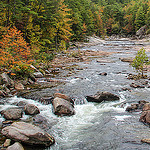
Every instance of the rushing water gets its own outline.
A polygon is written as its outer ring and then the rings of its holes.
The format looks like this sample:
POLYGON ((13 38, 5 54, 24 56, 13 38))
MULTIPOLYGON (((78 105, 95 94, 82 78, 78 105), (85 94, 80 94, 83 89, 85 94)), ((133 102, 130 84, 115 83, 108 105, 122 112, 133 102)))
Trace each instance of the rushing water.
MULTIPOLYGON (((42 116, 46 117, 49 122, 55 122, 55 124, 50 128, 46 131, 55 137, 56 143, 52 146, 45 150, 141 150, 150 149, 149 145, 141 143, 140 140, 143 138, 150 138, 149 127, 144 125, 143 123, 139 122, 140 112, 136 113, 129 113, 125 111, 126 108, 130 103, 137 102, 140 100, 145 100, 149 101, 149 93, 150 89, 146 88, 142 89, 131 89, 131 92, 127 91, 123 91, 122 88, 129 88, 132 81, 127 79, 128 73, 133 73, 132 67, 129 66, 129 63, 119 61, 119 58, 124 57, 130 57, 135 56, 136 52, 134 48, 135 46, 134 42, 126 41, 109 41, 104 44, 100 44, 95 46, 86 47, 81 50, 91 49, 90 50, 98 51, 99 50, 111 52, 117 52, 104 59, 112 60, 112 63, 103 63, 103 64, 96 62, 97 58, 93 58, 89 64, 83 62, 77 64, 84 68, 84 70, 81 70, 74 75, 67 78, 68 82, 64 85, 57 86, 57 89, 70 96, 74 98, 76 101, 75 109, 76 113, 74 116, 67 117, 59 117, 55 116, 52 112, 51 104, 47 105, 42 105, 41 103, 31 100, 16 97, 6 100, 5 105, 0 105, 0 110, 1 110, 14 105, 14 102, 25 101, 29 103, 32 103, 38 106, 40 110, 42 116), (116 94, 120 96, 120 100, 113 102, 104 102, 99 104, 95 103, 91 103, 86 101, 85 96, 90 95, 94 95, 98 91, 107 91, 116 94), (107 72, 107 76, 101 76, 98 74, 102 72, 107 72)), ((54 89, 45 89, 41 92, 49 92, 54 89)), ((28 118, 28 116, 24 115, 23 120, 28 118)), ((3 120, 1 117, 1 121, 3 120)))

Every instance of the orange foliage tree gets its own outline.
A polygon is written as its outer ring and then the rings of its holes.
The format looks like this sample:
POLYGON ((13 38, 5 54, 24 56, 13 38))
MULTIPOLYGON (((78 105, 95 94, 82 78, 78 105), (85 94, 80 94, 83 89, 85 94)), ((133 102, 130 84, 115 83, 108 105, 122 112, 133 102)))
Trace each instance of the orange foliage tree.
POLYGON ((30 49, 27 42, 24 39, 22 35, 21 31, 17 30, 16 26, 11 28, 6 28, 6 30, 5 34, 2 35, 2 38, 0 42, 0 68, 3 69, 3 68, 8 69, 13 69, 17 71, 21 70, 22 69, 26 70, 31 62, 31 56, 30 49))

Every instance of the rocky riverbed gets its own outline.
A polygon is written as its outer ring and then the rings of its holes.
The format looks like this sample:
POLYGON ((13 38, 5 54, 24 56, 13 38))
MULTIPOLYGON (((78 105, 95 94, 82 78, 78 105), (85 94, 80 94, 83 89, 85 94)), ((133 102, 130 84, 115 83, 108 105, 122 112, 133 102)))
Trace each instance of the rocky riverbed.
MULTIPOLYGON (((11 130, 17 126, 21 129, 24 127, 34 129, 35 135, 38 135, 44 139, 44 137, 50 140, 44 145, 48 148, 34 148, 35 149, 106 149, 148 149, 149 145, 143 143, 143 139, 149 139, 150 136, 148 132, 149 128, 139 121, 140 115, 142 108, 138 111, 126 112, 126 108, 132 104, 133 108, 127 108, 131 110, 140 107, 136 105, 142 100, 149 102, 149 78, 143 79, 137 82, 133 80, 135 73, 130 65, 137 51, 137 47, 141 47, 141 45, 127 39, 112 40, 104 41, 96 38, 91 42, 96 41, 98 42, 94 44, 83 44, 80 49, 73 49, 59 54, 57 58, 55 58, 51 64, 51 68, 43 73, 38 71, 38 67, 35 75, 36 80, 29 84, 24 85, 22 81, 22 86, 25 89, 18 89, 13 86, 13 90, 9 89, 8 94, 4 93, 4 94, 14 97, 7 98, 2 95, 0 108, 1 112, 1 124, 3 129, 2 132, 7 138, 11 138, 14 141, 18 141, 30 150, 35 146, 26 146, 28 142, 17 140, 8 135, 7 131, 11 130), (17 118, 19 115, 20 124, 16 124, 12 115, 15 112, 17 118), (93 102, 88 102, 86 97, 90 97, 93 102), (22 126, 22 122, 28 123, 22 126), (8 111, 6 116, 4 111, 8 111), (5 117, 4 116, 10 117, 9 120, 5 117), (39 131, 36 132, 37 126, 39 131), (112 98, 116 98, 113 101, 112 98)), ((2 145, 5 142, 3 135, 1 141, 2 145)), ((148 111, 142 115, 147 118, 148 111)), ((148 42, 144 45, 142 42, 143 46, 147 46, 148 42)), ((149 71, 146 75, 149 77, 149 71)), ((20 131, 16 132, 21 135, 20 131)), ((33 143, 37 143, 35 139, 33 143)))

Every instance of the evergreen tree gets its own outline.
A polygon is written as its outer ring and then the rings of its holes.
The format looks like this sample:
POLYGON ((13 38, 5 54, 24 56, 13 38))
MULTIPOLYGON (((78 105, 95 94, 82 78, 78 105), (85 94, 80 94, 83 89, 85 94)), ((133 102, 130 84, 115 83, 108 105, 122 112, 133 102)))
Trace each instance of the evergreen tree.
POLYGON ((145 25, 145 14, 144 13, 142 5, 140 8, 139 6, 139 8, 136 15, 135 22, 135 26, 136 30, 140 29, 141 27, 145 25))

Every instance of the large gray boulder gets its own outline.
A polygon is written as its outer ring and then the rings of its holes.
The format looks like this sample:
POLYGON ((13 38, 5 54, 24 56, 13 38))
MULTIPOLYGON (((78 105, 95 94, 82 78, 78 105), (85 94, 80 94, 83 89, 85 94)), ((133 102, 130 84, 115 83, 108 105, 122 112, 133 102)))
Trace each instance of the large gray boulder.
POLYGON ((0 75, 1 77, 2 82, 1 80, 2 84, 4 84, 8 87, 14 87, 14 81, 11 79, 9 77, 6 73, 3 73, 0 75))
POLYGON ((136 37, 137 35, 140 39, 143 35, 145 35, 147 27, 145 24, 144 26, 142 26, 136 33, 136 37))
POLYGON ((93 96, 86 96, 87 101, 90 102, 98 102, 99 103, 103 101, 112 101, 119 100, 119 96, 113 94, 108 92, 98 92, 93 96))
POLYGON ((54 98, 54 100, 52 102, 52 103, 54 110, 54 114, 61 116, 64 115, 74 115, 75 114, 74 109, 72 104, 66 100, 58 97, 54 98))
POLYGON ((55 141, 53 137, 40 128, 34 125, 28 123, 22 122, 15 122, 9 126, 6 127, 2 129, 1 133, 8 138, 9 138, 15 141, 23 143, 30 145, 34 145, 49 146, 55 143, 55 141))
POLYGON ((5 150, 24 150, 23 146, 18 142, 16 142, 12 145, 10 146, 5 150))
POLYGON ((17 108, 7 108, 6 110, 2 110, 1 113, 1 114, 5 119, 10 120, 16 120, 22 118, 23 111, 21 110, 23 109, 17 108))
POLYGON ((33 115, 41 113, 40 112, 40 111, 37 106, 36 106, 32 104, 26 104, 24 107, 25 114, 29 115, 33 115))

